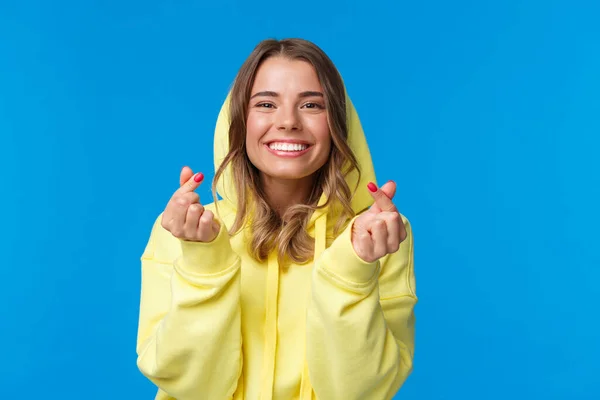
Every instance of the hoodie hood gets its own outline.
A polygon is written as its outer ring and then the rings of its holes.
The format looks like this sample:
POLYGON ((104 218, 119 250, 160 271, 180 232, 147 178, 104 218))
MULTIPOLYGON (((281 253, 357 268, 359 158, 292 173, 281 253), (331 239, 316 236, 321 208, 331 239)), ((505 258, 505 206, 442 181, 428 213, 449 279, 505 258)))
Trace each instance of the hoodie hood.
MULTIPOLYGON (((359 174, 355 171, 347 175, 346 182, 351 190, 356 189, 351 204, 353 211, 357 214, 365 210, 373 204, 373 198, 368 192, 366 187, 369 181, 376 183, 376 179, 369 149, 358 115, 348 95, 346 95, 346 112, 348 135, 348 143, 356 158, 361 172, 359 181, 359 174)), ((265 334, 263 367, 261 383, 261 400, 272 400, 277 340, 279 282, 280 267, 275 251, 268 257, 267 268, 266 313, 264 329, 265 334)), ((337 220, 336 216, 332 214, 331 207, 315 210, 311 217, 308 227, 309 234, 314 235, 315 243, 314 260, 318 260, 327 247, 327 239, 337 220)), ((221 108, 217 121, 214 139, 214 162, 216 171, 228 153, 229 147, 229 133, 230 117, 229 113, 230 93, 221 108)), ((235 212, 237 205, 237 197, 233 180, 231 166, 228 166, 217 184, 217 192, 222 199, 221 205, 231 212, 235 212)), ((313 392, 309 376, 308 365, 305 361, 300 388, 300 400, 311 400, 313 392)), ((324 194, 318 204, 322 204, 327 200, 324 194)))
MULTIPOLYGON (((373 199, 365 189, 368 182, 377 183, 369 148, 357 113, 348 95, 346 95, 346 103, 348 138, 348 143, 356 158, 361 172, 361 176, 357 186, 358 175, 355 170, 346 177, 346 181, 351 190, 358 188, 351 203, 353 209, 357 214, 372 205, 373 199)), ((229 131, 230 117, 229 113, 230 93, 222 106, 219 113, 214 134, 214 165, 216 171, 228 153, 229 147, 229 131)), ((217 185, 217 192, 222 199, 225 206, 233 212, 237 209, 237 198, 233 181, 231 167, 227 167, 217 185)), ((319 215, 314 215, 311 221, 316 220, 319 215)), ((321 202, 325 201, 322 197, 321 202)))

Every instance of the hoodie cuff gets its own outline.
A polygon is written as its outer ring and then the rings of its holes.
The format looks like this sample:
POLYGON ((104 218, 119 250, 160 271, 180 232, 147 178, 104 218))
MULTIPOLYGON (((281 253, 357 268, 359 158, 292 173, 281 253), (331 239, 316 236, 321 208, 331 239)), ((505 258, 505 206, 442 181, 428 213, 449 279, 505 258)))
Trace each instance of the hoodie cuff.
POLYGON ((364 285, 369 284, 372 280, 378 276, 379 261, 369 263, 360 258, 355 251, 351 241, 352 226, 357 216, 350 223, 347 227, 334 241, 328 249, 324 251, 320 261, 321 268, 352 285, 364 285))
POLYGON ((239 257, 233 250, 230 243, 230 239, 225 225, 221 222, 221 228, 216 238, 210 242, 196 242, 180 240, 182 252, 178 264, 179 269, 188 273, 195 274, 206 275, 217 274, 227 270, 236 263, 239 257))

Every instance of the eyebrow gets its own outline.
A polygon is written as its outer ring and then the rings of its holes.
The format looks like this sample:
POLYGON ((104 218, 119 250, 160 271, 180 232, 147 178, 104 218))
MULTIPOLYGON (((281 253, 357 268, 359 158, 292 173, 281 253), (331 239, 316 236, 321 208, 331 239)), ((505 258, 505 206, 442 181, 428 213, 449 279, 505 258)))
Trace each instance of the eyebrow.
MULTIPOLYGON (((262 92, 258 92, 251 96, 251 99, 261 96, 268 97, 279 97, 279 93, 272 91, 260 91, 262 92)), ((303 98, 310 97, 324 97, 323 93, 322 92, 314 91, 304 91, 299 94, 299 97, 303 98)))

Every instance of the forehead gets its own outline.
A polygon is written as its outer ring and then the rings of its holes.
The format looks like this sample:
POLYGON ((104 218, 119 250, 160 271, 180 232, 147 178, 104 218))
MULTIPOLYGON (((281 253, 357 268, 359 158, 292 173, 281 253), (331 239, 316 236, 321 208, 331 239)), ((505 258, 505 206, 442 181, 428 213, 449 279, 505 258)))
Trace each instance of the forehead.
POLYGON ((302 60, 292 60, 280 57, 271 57, 263 62, 257 71, 253 87, 253 92, 256 91, 268 90, 282 93, 285 92, 322 91, 321 85, 315 70, 311 64, 302 60))

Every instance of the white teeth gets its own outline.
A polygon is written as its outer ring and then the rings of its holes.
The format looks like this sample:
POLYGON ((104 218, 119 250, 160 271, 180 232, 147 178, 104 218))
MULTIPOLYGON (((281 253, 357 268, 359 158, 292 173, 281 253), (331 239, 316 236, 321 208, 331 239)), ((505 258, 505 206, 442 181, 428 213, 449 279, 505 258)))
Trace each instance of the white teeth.
POLYGON ((302 151, 309 147, 305 144, 291 143, 273 142, 269 144, 269 147, 274 150, 283 151, 287 151, 291 152, 298 151, 302 151))

